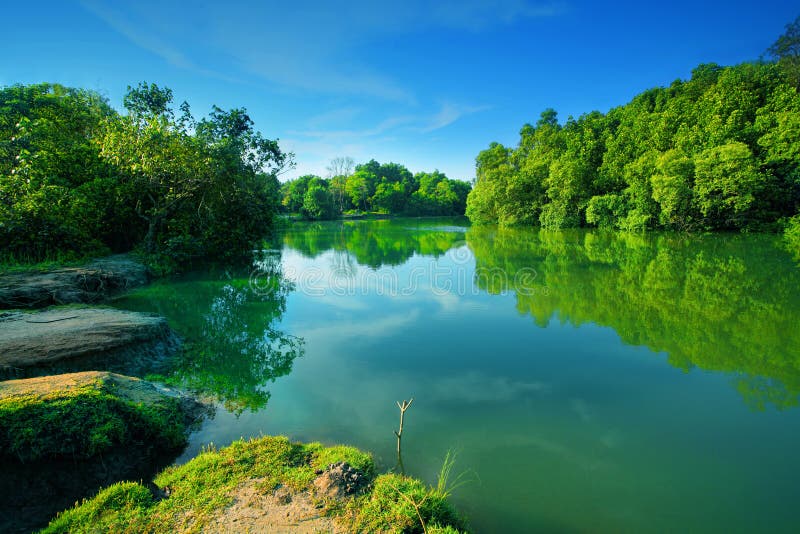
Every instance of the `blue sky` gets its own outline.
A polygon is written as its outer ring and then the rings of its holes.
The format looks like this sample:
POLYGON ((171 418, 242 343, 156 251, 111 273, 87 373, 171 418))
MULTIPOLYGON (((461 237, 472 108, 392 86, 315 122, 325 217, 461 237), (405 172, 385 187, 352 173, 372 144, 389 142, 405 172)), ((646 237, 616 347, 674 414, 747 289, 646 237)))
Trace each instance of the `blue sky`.
POLYGON ((15 2, 4 5, 0 85, 48 81, 99 90, 119 109, 126 87, 144 80, 173 88, 177 103, 187 99, 196 115, 206 114, 213 103, 225 108, 246 106, 259 130, 296 154, 297 167, 283 178, 309 173, 325 174, 325 165, 336 156, 352 156, 358 163, 372 159, 402 163, 414 171, 439 169, 452 178, 472 179, 475 155, 493 141, 514 145, 521 125, 535 121, 544 108, 555 107, 560 118, 624 104, 640 91, 686 77, 698 63, 733 64, 758 58, 800 12, 800 5, 793 1, 614 2, 556 1, 423 0, 330 2, 298 0, 206 2, 69 0, 56 2, 15 2))

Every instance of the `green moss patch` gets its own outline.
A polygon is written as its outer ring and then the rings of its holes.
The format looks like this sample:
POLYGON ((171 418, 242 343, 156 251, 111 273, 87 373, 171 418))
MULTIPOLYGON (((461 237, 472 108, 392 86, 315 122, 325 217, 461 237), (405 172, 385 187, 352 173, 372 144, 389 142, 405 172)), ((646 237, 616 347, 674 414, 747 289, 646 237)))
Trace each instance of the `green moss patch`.
POLYGON ((0 457, 11 458, 26 462, 46 458, 89 458, 119 445, 133 445, 171 449, 184 445, 186 438, 185 415, 179 398, 167 395, 151 383, 106 372, 84 372, 29 379, 0 382, 0 457))
POLYGON ((309 490, 320 471, 337 462, 346 462, 360 471, 372 481, 365 493, 342 502, 320 501, 330 515, 340 517, 344 526, 353 530, 375 532, 437 532, 455 532, 461 522, 442 494, 417 480, 396 475, 384 475, 374 478, 375 467, 371 456, 351 447, 325 447, 317 443, 306 444, 290 442, 286 437, 264 437, 247 441, 238 441, 223 449, 204 452, 186 464, 168 468, 153 480, 166 496, 157 500, 140 484, 126 483, 114 485, 55 518, 44 532, 122 531, 129 532, 199 532, 232 503, 234 490, 244 484, 258 479, 260 491, 269 492, 282 486, 298 492, 309 490))

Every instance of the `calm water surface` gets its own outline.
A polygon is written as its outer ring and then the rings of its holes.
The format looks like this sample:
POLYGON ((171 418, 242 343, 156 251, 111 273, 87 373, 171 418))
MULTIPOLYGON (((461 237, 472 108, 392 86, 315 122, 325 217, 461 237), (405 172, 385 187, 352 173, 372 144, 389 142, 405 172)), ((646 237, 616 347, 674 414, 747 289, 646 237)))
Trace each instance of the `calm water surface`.
POLYGON ((292 225, 282 238, 282 248, 267 252, 252 272, 224 271, 200 273, 152 285, 118 302, 121 307, 163 313, 190 346, 166 376, 219 400, 217 415, 195 434, 180 461, 188 460, 210 441, 221 447, 240 437, 282 433, 295 439, 350 444, 372 451, 385 470, 395 467, 396 400, 414 398, 404 428, 403 457, 406 472, 433 483, 447 450, 458 451, 456 470, 469 470, 474 481, 458 489, 453 499, 477 532, 797 531, 800 525, 798 476, 800 472, 800 269, 771 236, 745 235, 688 236, 468 228, 463 220, 399 219, 292 225))

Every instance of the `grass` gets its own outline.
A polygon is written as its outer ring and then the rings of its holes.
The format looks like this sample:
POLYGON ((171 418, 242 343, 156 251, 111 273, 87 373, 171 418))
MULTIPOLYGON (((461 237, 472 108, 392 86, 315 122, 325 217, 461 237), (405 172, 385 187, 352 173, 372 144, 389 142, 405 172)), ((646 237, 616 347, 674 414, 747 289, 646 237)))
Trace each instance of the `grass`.
POLYGON ((784 235, 787 248, 796 260, 800 261, 800 213, 790 219, 787 224, 784 235))
POLYGON ((343 460, 362 472, 372 481, 366 493, 344 503, 327 503, 327 513, 340 517, 344 524, 357 531, 402 533, 425 532, 455 533, 462 524, 456 513, 439 491, 411 478, 393 474, 375 476, 375 466, 371 456, 354 448, 345 446, 325 447, 318 443, 305 444, 292 442, 284 437, 262 437, 255 439, 238 441, 223 449, 205 451, 186 464, 168 468, 155 478, 154 483, 168 493, 168 497, 158 500, 141 484, 121 483, 102 490, 98 495, 57 516, 43 532, 50 533, 83 532, 201 532, 216 514, 232 503, 232 493, 240 484, 253 479, 261 480, 261 489, 267 492, 284 485, 300 492, 311 487, 318 471, 343 460), (408 500, 419 503, 419 511, 408 500))
POLYGON ((0 252, 0 274, 23 272, 44 272, 54 270, 59 268, 79 266, 95 258, 109 255, 112 252, 103 246, 81 252, 59 251, 53 251, 43 254, 12 254, 4 250, 0 252))
POLYGON ((186 434, 178 399, 164 397, 154 402, 143 402, 126 397, 118 381, 93 378, 61 389, 39 379, 40 389, 27 389, 16 386, 27 381, 12 381, 0 384, 0 457, 26 462, 47 458, 89 458, 121 445, 174 449, 185 444, 186 434))
POLYGON ((22 273, 33 272, 46 272, 65 267, 70 267, 79 266, 92 258, 88 256, 79 258, 71 257, 65 257, 61 259, 53 259, 38 261, 34 260, 20 259, 9 257, 0 257, 0 274, 22 273))
POLYGON ((399 474, 389 473, 376 477, 371 492, 353 501, 350 507, 350 514, 353 530, 361 532, 416 533, 440 532, 446 527, 453 529, 463 528, 463 523, 455 510, 447 500, 447 496, 435 488, 431 488, 419 480, 399 474))

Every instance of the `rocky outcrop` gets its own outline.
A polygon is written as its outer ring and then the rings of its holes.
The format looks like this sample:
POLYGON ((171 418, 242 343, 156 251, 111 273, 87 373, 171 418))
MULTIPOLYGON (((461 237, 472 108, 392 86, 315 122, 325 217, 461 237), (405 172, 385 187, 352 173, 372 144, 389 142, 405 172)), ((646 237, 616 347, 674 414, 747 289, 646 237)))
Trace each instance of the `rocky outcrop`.
POLYGON ((116 255, 94 261, 84 266, 78 267, 61 268, 45 272, 9 273, 0 275, 0 309, 29 308, 38 308, 55 304, 92 303, 98 302, 118 292, 146 284, 148 280, 146 267, 127 255, 116 255))
POLYGON ((129 371, 139 366, 146 370, 152 370, 152 362, 163 358, 178 348, 179 342, 163 317, 142 313, 106 308, 85 308, 65 307, 32 313, 18 312, 7 312, 0 315, 0 376, 6 378, 18 376, 31 376, 22 371, 29 368, 49 368, 49 372, 56 370, 76 370, 98 368, 129 371), (99 356, 103 358, 101 366, 98 361, 99 356))

